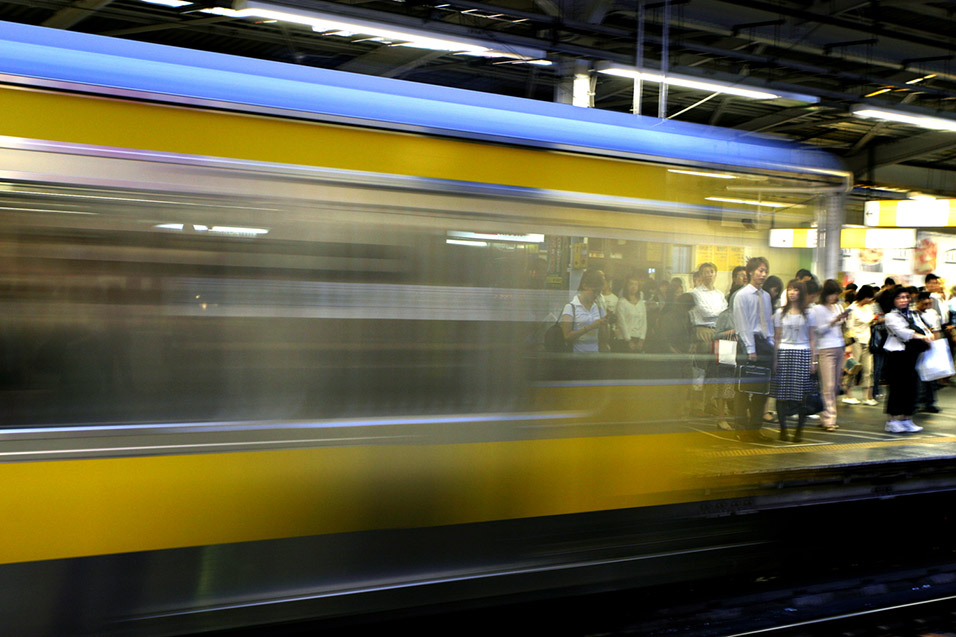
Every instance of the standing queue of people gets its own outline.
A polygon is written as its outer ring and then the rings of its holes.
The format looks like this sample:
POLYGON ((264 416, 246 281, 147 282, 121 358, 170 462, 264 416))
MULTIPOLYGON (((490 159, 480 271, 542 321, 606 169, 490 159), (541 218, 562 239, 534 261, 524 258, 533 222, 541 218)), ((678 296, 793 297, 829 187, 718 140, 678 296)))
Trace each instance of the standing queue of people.
POLYGON ((733 271, 731 287, 726 295, 714 286, 718 271, 714 263, 702 263, 694 275, 695 286, 686 294, 679 279, 651 285, 637 275, 624 277, 618 294, 614 293, 601 270, 589 270, 583 274, 577 296, 565 306, 559 323, 574 352, 612 351, 635 354, 650 348, 657 352, 691 354, 702 380, 701 413, 717 417, 719 428, 736 430, 738 438, 751 441, 769 440, 759 432, 767 421, 778 421, 781 440, 799 442, 810 412, 805 399, 814 393, 814 379, 818 379, 823 408, 818 415, 820 427, 830 432, 838 428, 836 403, 843 387, 843 404, 875 406, 882 376, 888 385, 886 432, 896 433, 921 431, 912 419, 922 398, 925 411, 935 412, 935 381, 922 384, 916 370, 918 357, 956 316, 944 299, 938 277, 929 274, 922 294, 888 279, 880 290, 868 285, 843 289, 836 280, 827 280, 821 287, 807 270, 801 270, 784 288, 781 279, 769 276, 770 264, 764 257, 755 257, 733 271), (730 375, 714 354, 718 339, 736 343, 736 373, 730 375), (769 378, 742 384, 736 376, 750 368, 771 370, 769 378), (776 400, 776 416, 765 408, 769 396, 776 400), (789 419, 797 419, 792 437, 788 433, 789 419), (862 399, 852 396, 858 386, 862 399), (732 410, 734 427, 728 422, 732 410))

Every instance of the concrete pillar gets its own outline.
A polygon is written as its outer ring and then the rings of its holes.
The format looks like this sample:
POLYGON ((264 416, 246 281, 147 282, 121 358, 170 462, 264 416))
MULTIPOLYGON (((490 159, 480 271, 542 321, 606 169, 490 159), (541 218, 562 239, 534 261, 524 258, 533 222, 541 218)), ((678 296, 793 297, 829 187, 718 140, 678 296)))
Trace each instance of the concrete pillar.
POLYGON ((569 104, 584 107, 593 107, 593 96, 595 79, 593 75, 590 62, 586 60, 570 59, 559 63, 558 73, 559 79, 555 89, 555 102, 569 104))
POLYGON ((818 245, 816 252, 816 273, 821 281, 836 277, 841 268, 842 252, 840 242, 841 233, 845 220, 845 204, 846 196, 843 192, 822 195, 817 211, 818 245))

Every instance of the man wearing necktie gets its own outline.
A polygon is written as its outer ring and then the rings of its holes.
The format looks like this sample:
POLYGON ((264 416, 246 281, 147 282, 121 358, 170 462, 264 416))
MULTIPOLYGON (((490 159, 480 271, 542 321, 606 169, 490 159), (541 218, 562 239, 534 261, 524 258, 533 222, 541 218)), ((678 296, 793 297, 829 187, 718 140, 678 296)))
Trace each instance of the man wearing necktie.
MULTIPOLYGON (((769 261, 763 257, 755 257, 748 260, 746 267, 750 282, 738 292, 733 301, 733 313, 738 342, 738 366, 745 364, 757 365, 768 370, 772 367, 774 339, 773 311, 770 295, 762 289, 769 272, 769 261)), ((756 441, 770 440, 760 433, 766 400, 766 387, 753 386, 757 393, 738 391, 735 400, 738 437, 743 440, 756 441)), ((767 385, 767 383, 758 383, 755 385, 767 385)))

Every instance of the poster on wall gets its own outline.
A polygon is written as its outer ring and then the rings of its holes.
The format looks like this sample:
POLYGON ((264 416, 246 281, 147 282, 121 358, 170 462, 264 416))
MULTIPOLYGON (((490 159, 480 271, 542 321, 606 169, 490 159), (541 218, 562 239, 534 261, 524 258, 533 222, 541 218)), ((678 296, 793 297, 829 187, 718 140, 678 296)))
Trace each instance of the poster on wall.
POLYGON ((886 277, 891 277, 899 283, 911 283, 914 278, 914 249, 910 247, 901 248, 859 248, 843 249, 842 269, 845 274, 845 278, 860 285, 867 284, 881 286, 886 277))
POLYGON ((918 280, 913 283, 922 285, 925 274, 933 273, 938 274, 949 285, 956 283, 956 235, 924 231, 919 231, 917 235, 917 248, 914 255, 914 274, 918 280))

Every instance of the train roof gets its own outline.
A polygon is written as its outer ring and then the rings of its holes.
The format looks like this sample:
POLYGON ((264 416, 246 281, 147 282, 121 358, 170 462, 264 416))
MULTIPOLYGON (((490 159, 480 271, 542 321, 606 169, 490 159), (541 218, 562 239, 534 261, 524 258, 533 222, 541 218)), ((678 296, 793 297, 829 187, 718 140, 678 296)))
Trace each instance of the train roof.
POLYGON ((10 81, 60 88, 75 88, 130 97, 145 96, 178 103, 221 106, 248 111, 485 140, 586 153, 727 167, 846 176, 840 159, 825 152, 781 141, 743 135, 738 131, 626 114, 311 67, 307 67, 0 21, 0 72, 10 81))

